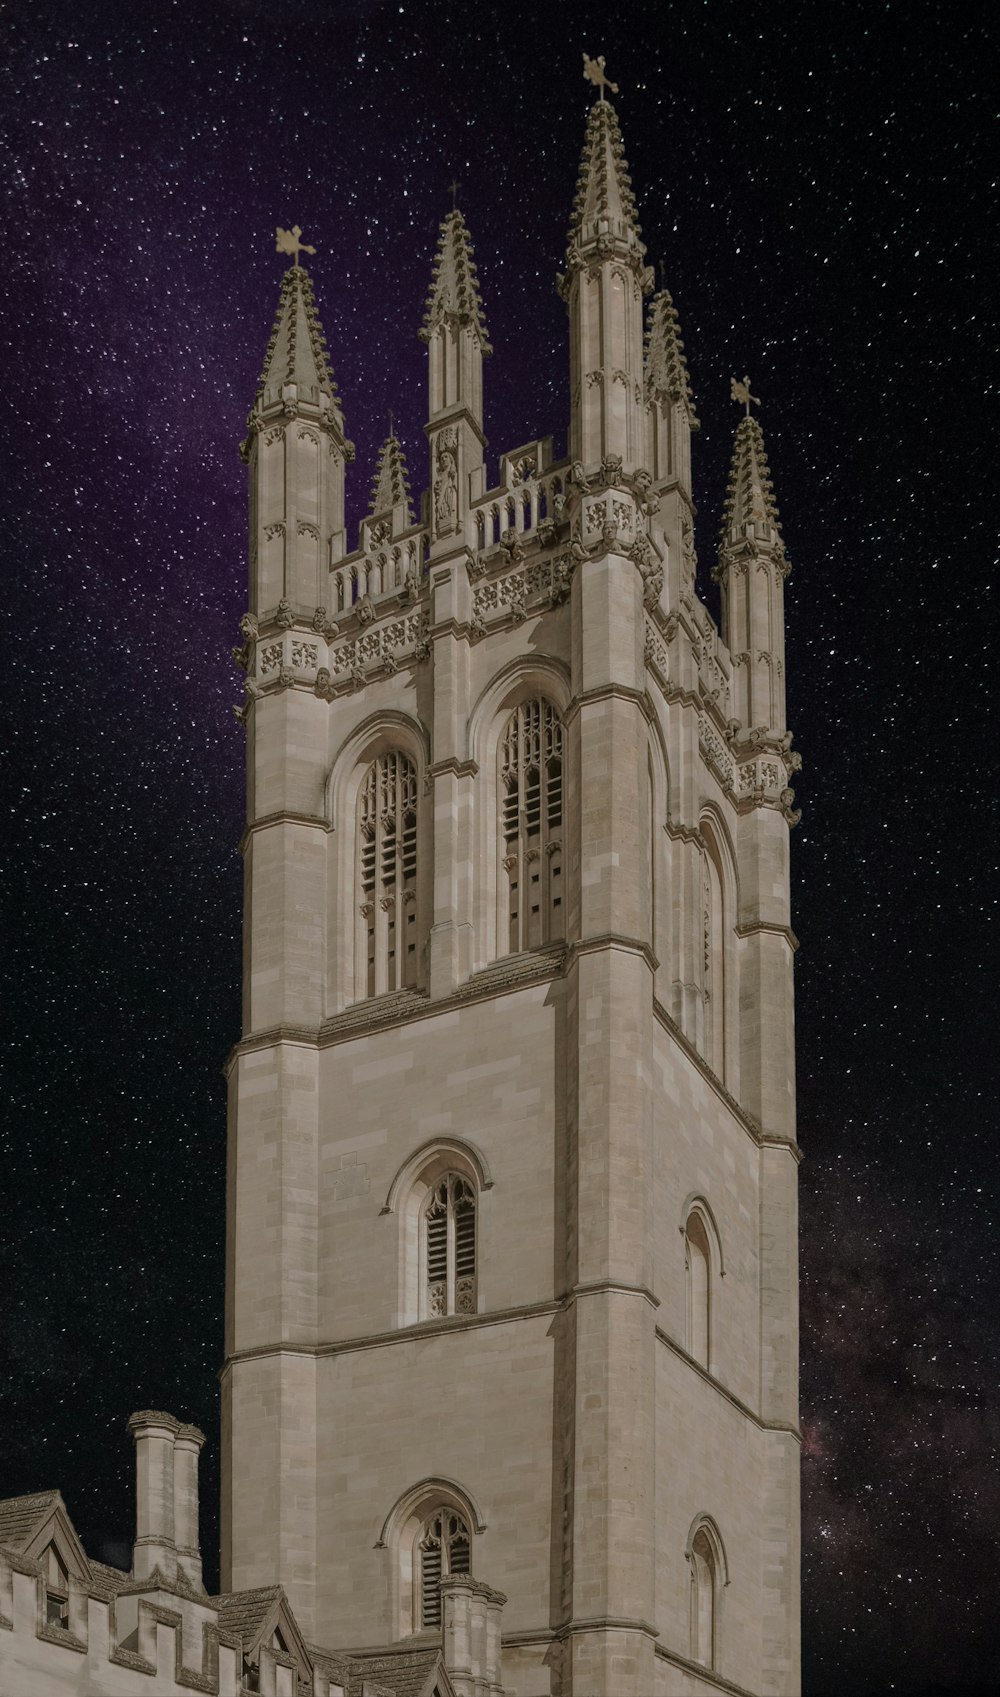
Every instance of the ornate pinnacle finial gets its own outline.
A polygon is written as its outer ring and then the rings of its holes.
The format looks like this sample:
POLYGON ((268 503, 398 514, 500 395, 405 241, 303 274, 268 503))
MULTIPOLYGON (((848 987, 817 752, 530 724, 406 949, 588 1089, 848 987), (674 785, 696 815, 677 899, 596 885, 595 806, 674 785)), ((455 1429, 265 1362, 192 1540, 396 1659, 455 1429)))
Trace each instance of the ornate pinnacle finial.
POLYGON ((750 376, 745 374, 741 382, 734 377, 731 378, 731 399, 741 404, 745 404, 747 418, 751 417, 750 408, 751 403, 761 405, 760 398, 752 395, 750 387, 750 376))
POLYGON ((304 243, 300 240, 302 233, 301 226, 295 224, 290 231, 278 226, 276 230, 276 252, 291 255, 294 267, 299 265, 299 254, 301 250, 313 256, 316 251, 315 247, 304 243))
POLYGON ((452 197, 452 211, 457 210, 457 196, 464 185, 458 180, 454 178, 448 186, 452 197))
POLYGON ((686 409, 691 430, 700 428, 694 406, 678 315, 669 291, 661 280, 661 286, 653 301, 646 335, 644 362, 646 405, 681 403, 686 409))
POLYGON ((583 55, 584 67, 583 71, 584 79, 594 84, 599 90, 599 98, 602 103, 605 99, 604 90, 605 86, 609 88, 614 95, 619 93, 619 85, 610 81, 605 74, 605 58, 603 54, 592 60, 584 50, 583 55))
POLYGON ((409 523, 412 519, 409 494, 409 479, 403 450, 395 435, 390 412, 390 434, 382 446, 372 485, 370 517, 390 512, 395 507, 404 506, 409 523))
POLYGON ((418 334, 422 340, 428 342, 441 323, 450 319, 470 328, 479 340, 481 351, 485 356, 492 352, 487 335, 472 243, 461 211, 455 207, 442 222, 430 291, 427 300, 423 327, 418 334))

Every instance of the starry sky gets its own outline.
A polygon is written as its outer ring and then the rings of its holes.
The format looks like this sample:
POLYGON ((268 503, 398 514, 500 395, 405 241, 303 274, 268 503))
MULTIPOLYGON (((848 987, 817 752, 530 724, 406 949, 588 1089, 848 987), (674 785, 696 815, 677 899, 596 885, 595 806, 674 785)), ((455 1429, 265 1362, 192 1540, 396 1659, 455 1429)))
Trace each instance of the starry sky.
POLYGON ((309 265, 358 462, 348 483, 352 524, 362 515, 390 406, 418 489, 424 480, 425 353, 415 337, 452 178, 474 238, 491 339, 484 408, 491 455, 550 430, 564 452, 568 396, 565 308, 555 295, 588 104, 580 50, 606 53, 651 261, 663 260, 682 324, 702 431, 693 444, 705 597, 735 422, 729 375, 752 373, 794 571, 788 594, 789 719, 804 757, 793 846, 802 1200, 805 1690, 811 1694, 971 1690, 995 1677, 1000 1519, 994 1006, 995 823, 987 708, 996 366, 990 128, 995 120, 986 7, 897 0, 804 7, 756 0, 519 7, 448 0, 132 0, 10 0, 3 12, 0 158, 6 418, 0 537, 5 557, 6 941, 10 1015, 2 1154, 0 1405, 3 1495, 59 1485, 92 1554, 127 1563, 133 1512, 128 1412, 159 1405, 205 1426, 203 1542, 217 1548, 217 1373, 222 1353, 224 1057, 238 1034, 243 734, 231 711, 242 691, 229 655, 246 601, 246 474, 236 454, 278 296, 274 225, 299 222, 318 252, 309 265))

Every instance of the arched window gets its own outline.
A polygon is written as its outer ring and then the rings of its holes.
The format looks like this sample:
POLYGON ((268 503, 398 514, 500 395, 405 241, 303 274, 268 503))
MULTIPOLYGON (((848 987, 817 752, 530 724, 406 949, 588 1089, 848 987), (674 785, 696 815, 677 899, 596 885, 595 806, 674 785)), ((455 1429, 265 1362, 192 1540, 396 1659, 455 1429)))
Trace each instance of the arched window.
POLYGON ((689 1354, 707 1371, 710 1365, 711 1353, 712 1262, 709 1240, 704 1221, 700 1213, 694 1210, 688 1217, 685 1229, 685 1258, 687 1285, 687 1332, 686 1343, 689 1354))
POLYGON ((419 1619, 414 1626, 424 1630, 440 1628, 442 1619, 440 1584, 441 1578, 454 1574, 469 1574, 471 1570, 471 1535, 464 1516, 451 1506, 435 1510, 425 1522, 416 1547, 418 1571, 415 1592, 419 1607, 419 1619))
POLYGON ((361 789, 358 813, 358 871, 360 928, 358 942, 360 956, 359 995, 374 996, 416 985, 418 977, 417 859, 417 776, 412 760, 400 752, 389 752, 379 757, 368 770, 361 789))
POLYGON ((498 937, 507 936, 507 947, 511 954, 536 947, 564 936, 563 858, 563 771, 562 726, 556 709, 542 697, 521 704, 511 716, 500 745, 499 780, 500 855, 505 880, 502 884, 498 937))
POLYGON ((719 869, 713 854, 707 850, 703 856, 703 988, 704 1010, 704 1052, 706 1060, 720 1078, 725 1076, 725 966, 723 920, 723 891, 719 869))
POLYGON ((719 1669, 719 1655, 722 1594, 728 1579, 725 1554, 716 1526, 708 1517, 701 1517, 694 1523, 688 1540, 687 1553, 690 1569, 690 1651, 692 1659, 711 1669, 719 1669))
POLYGON ((424 1208, 424 1257, 427 1317, 476 1312, 476 1197, 474 1188, 467 1178, 456 1172, 448 1172, 434 1183, 424 1208))

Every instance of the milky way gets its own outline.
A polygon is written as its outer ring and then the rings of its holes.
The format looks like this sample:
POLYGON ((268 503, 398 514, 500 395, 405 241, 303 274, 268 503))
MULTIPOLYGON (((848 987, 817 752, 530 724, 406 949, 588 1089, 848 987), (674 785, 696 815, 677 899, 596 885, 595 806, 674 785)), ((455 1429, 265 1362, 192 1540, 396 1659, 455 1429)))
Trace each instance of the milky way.
POLYGON ((993 1674, 998 1521, 995 1068, 986 624, 997 331, 985 305, 993 269, 984 10, 917 3, 798 8, 743 3, 601 6, 222 0, 130 7, 51 0, 7 8, 2 169, 7 420, 2 535, 10 628, 4 655, 11 841, 6 868, 15 1037, 2 1156, 8 1202, 0 1252, 6 1301, 2 1495, 59 1485, 93 1553, 124 1560, 130 1535, 129 1410, 164 1405, 207 1426, 206 1497, 218 1490, 216 1373, 222 1340, 224 1103, 220 1066, 238 1032, 242 746, 230 652, 245 601, 246 477, 237 455, 280 284, 274 225, 300 222, 357 462, 348 493, 353 523, 362 514, 390 406, 418 487, 424 482, 425 354, 415 337, 451 179, 473 233, 494 354, 485 371, 489 456, 551 429, 562 452, 568 411, 565 311, 555 294, 588 102, 580 49, 607 54, 647 243, 678 303, 702 430, 694 443, 699 548, 706 588, 734 424, 729 375, 752 373, 794 571, 789 589, 788 714, 805 761, 794 842, 803 1262, 804 1656, 808 1690, 819 1695, 993 1674))

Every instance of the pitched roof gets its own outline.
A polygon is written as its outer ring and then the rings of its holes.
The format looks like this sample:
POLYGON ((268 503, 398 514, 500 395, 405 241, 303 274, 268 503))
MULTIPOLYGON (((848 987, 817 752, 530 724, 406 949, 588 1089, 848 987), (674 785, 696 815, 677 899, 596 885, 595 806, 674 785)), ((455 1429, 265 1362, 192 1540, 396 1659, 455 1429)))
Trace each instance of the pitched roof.
POLYGON ((418 336, 427 342, 442 323, 450 318, 475 330, 484 356, 492 353, 486 327, 472 243, 462 213, 456 208, 442 221, 430 290, 426 304, 424 322, 418 336))
POLYGON ((218 1625, 227 1631, 241 1635, 245 1650, 249 1650, 264 1631, 270 1616, 285 1595, 280 1584, 233 1593, 222 1594, 209 1600, 218 1610, 218 1625))
POLYGON ((392 431, 381 447, 377 469, 373 479, 370 515, 374 516, 388 512, 396 506, 405 505, 408 521, 412 522, 408 471, 402 447, 392 431))
POLYGON ((56 1507, 63 1504, 59 1491, 49 1491, 0 1500, 0 1544, 19 1552, 24 1550, 41 1524, 56 1507))
POLYGON ((663 287, 653 298, 646 335, 645 356, 645 386, 647 403, 662 399, 670 403, 682 402, 687 409, 692 430, 697 429, 699 424, 694 408, 678 315, 670 291, 663 287))
POLYGON ((582 248, 608 234, 623 240, 639 260, 645 254, 640 227, 617 115, 609 101, 601 99, 593 104, 588 114, 581 164, 568 235, 569 243, 582 248))
POLYGON ((352 1677, 350 1697, 355 1697, 354 1678, 356 1669, 359 1697, 363 1680, 383 1687, 395 1697, 431 1697, 436 1687, 443 1693, 450 1693, 452 1688, 443 1667, 440 1644, 402 1652, 370 1654, 352 1654, 350 1658, 352 1677))
POLYGON ((110 1599, 131 1583, 131 1575, 107 1564, 94 1560, 90 1560, 90 1565, 93 1587, 104 1599, 110 1599))
POLYGON ((338 394, 329 362, 326 342, 316 309, 310 276, 302 266, 292 266, 284 273, 276 316, 267 348, 257 391, 259 401, 266 406, 280 399, 282 387, 287 384, 297 384, 300 398, 317 402, 321 390, 338 403, 338 394))

